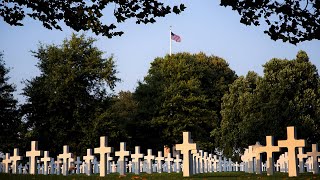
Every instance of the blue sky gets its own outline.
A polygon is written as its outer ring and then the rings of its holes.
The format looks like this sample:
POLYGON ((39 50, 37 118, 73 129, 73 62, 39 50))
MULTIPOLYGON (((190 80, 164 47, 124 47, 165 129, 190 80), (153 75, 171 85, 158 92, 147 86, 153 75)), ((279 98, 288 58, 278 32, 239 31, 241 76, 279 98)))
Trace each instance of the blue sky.
MULTIPOLYGON (((129 20, 126 22, 118 25, 118 30, 124 30, 124 35, 110 39, 100 36, 96 36, 90 32, 85 32, 86 35, 97 38, 96 46, 104 52, 106 57, 113 54, 117 63, 118 76, 123 81, 117 84, 115 91, 126 90, 134 91, 137 84, 138 80, 142 80, 147 73, 151 62, 157 57, 165 56, 169 51, 169 27, 172 26, 172 31, 183 39, 181 43, 172 42, 172 53, 183 52, 197 53, 201 51, 209 55, 215 55, 224 58, 238 75, 245 75, 250 69, 262 75, 263 71, 262 65, 273 57, 282 58, 293 59, 299 50, 303 50, 307 52, 311 61, 319 70, 320 64, 320 41, 316 40, 300 43, 297 46, 279 41, 273 41, 268 36, 263 33, 265 27, 245 26, 239 22, 240 16, 229 8, 219 7, 219 1, 206 0, 196 1, 176 0, 178 1, 164 1, 171 4, 183 2, 188 8, 180 15, 173 14, 157 20, 155 24, 142 25, 135 24, 134 20, 129 20)), ((37 59, 32 56, 31 50, 36 50, 39 42, 46 44, 61 44, 62 40, 69 37, 73 31, 64 25, 63 31, 46 29, 37 21, 28 18, 23 21, 25 26, 19 27, 10 26, 0 19, 0 50, 4 52, 4 57, 7 67, 11 67, 10 77, 10 81, 18 86, 16 96, 22 102, 24 98, 20 95, 21 89, 25 86, 21 82, 24 80, 30 79, 40 74, 36 66, 37 59)), ((106 22, 112 22, 113 18, 109 16, 112 9, 108 8, 103 19, 106 22)))

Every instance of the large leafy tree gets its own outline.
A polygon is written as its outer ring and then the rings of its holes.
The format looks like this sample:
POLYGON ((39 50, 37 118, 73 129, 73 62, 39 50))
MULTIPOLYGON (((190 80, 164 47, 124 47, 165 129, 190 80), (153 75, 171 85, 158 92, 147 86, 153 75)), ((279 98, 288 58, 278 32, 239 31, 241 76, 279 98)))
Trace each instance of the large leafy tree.
POLYGON ((6 0, 4 1, 0 1, 0 16, 2 16, 5 22, 11 25, 22 26, 22 21, 26 16, 42 22, 43 26, 49 29, 55 28, 61 30, 61 26, 59 24, 61 21, 71 28, 77 31, 84 30, 91 30, 96 34, 100 34, 109 38, 123 34, 122 30, 117 32, 115 23, 120 23, 131 18, 135 18, 137 24, 144 23, 154 23, 157 17, 163 17, 172 12, 178 14, 185 9, 185 5, 181 4, 177 6, 170 6, 156 0, 98 0, 100 1, 92 0, 67 0, 69 1, 61 0, 56 0, 52 1, 44 0, 6 0), (101 19, 107 11, 102 11, 108 7, 114 7, 113 12, 107 16, 108 19, 112 19, 110 24, 104 23, 101 19))
POLYGON ((193 139, 197 141, 203 149, 212 150, 213 146, 213 142, 210 138, 210 131, 218 126, 220 122, 220 108, 221 98, 228 88, 228 84, 232 83, 236 77, 234 72, 229 67, 226 61, 216 56, 208 56, 202 53, 196 54, 181 53, 170 56, 168 55, 162 58, 156 58, 152 63, 147 76, 144 78, 144 82, 140 82, 135 93, 135 97, 138 103, 138 120, 147 126, 153 127, 152 132, 148 133, 148 137, 155 135, 155 139, 159 139, 162 145, 172 145, 181 142, 183 130, 192 132, 193 139))
POLYGON ((223 98, 222 107, 222 119, 220 133, 216 134, 222 148, 226 154, 231 155, 236 151, 254 143, 257 141, 264 142, 266 135, 272 135, 279 139, 286 138, 286 126, 297 126, 300 138, 305 138, 309 144, 319 142, 320 134, 319 128, 320 122, 319 114, 320 110, 319 77, 317 69, 309 60, 308 56, 304 51, 300 51, 294 60, 278 59, 274 58, 264 65, 264 77, 259 77, 253 73, 249 73, 246 78, 241 77, 230 86, 229 91, 223 98))
MULTIPOLYGON (((25 115, 29 131, 30 138, 39 140, 43 149, 49 150, 54 155, 61 151, 62 146, 66 144, 70 145, 72 151, 80 153, 85 151, 85 147, 90 147, 99 141, 93 136, 94 124, 109 104, 107 93, 107 89, 113 89, 118 79, 115 75, 116 73, 113 57, 106 58, 102 58, 103 52, 93 45, 95 40, 91 38, 87 38, 83 35, 72 35, 72 37, 63 41, 62 45, 40 45, 37 51, 33 52, 35 57, 39 60, 38 65, 41 75, 26 82, 26 86, 23 93, 27 98, 27 102, 23 107, 23 112, 25 115)), ((106 135, 105 133, 101 134, 97 134, 97 136, 106 135)))
POLYGON ((3 55, 0 51, 0 130, 1 128, 0 135, 0 152, 6 153, 12 151, 14 147, 17 147, 20 141, 21 127, 21 118, 20 118, 16 99, 14 99, 13 94, 15 90, 15 86, 9 83, 9 76, 8 78, 9 69, 6 68, 3 59, 3 55))
POLYGON ((225 6, 230 7, 241 15, 241 20, 240 22, 246 25, 253 25, 258 26, 262 23, 263 19, 268 26, 268 29, 264 31, 274 40, 278 40, 279 39, 285 42, 287 41, 293 44, 301 42, 315 39, 320 40, 320 0, 284 0, 286 1, 280 0, 221 0, 221 6, 225 6))

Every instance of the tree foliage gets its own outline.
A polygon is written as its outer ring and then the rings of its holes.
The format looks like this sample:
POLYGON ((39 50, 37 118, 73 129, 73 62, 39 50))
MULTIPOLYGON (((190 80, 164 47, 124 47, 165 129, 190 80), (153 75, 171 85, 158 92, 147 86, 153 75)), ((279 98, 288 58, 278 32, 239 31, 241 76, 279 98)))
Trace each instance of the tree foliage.
POLYGON ((320 134, 319 128, 320 122, 319 114, 320 110, 319 77, 317 69, 309 60, 308 56, 304 51, 300 51, 294 60, 279 59, 275 58, 271 60, 264 65, 264 76, 260 77, 251 71, 246 77, 241 77, 230 86, 229 92, 224 95, 222 103, 222 119, 220 131, 213 132, 225 153, 230 156, 238 150, 253 144, 257 141, 264 142, 267 135, 272 135, 279 139, 286 139, 286 126, 296 126, 300 132, 299 137, 306 139, 308 143, 314 143, 319 142, 320 134))
POLYGON ((33 52, 35 57, 39 60, 38 64, 41 74, 33 79, 26 82, 26 86, 23 93, 27 98, 27 102, 23 106, 23 112, 27 121, 27 125, 30 130, 30 138, 39 140, 42 148, 48 150, 54 155, 61 151, 62 146, 66 144, 70 145, 72 151, 77 152, 84 152, 86 147, 90 147, 100 140, 94 138, 104 134, 98 134, 94 136, 94 123, 105 110, 109 103, 109 99, 107 95, 108 89, 113 89, 116 83, 119 79, 115 76, 116 72, 113 57, 103 58, 103 52, 96 48, 93 44, 95 40, 91 38, 87 38, 83 35, 72 35, 71 39, 67 39, 60 45, 40 45, 37 51, 33 52))
POLYGON ((213 142, 210 138, 210 131, 218 126, 220 122, 220 109, 221 97, 228 88, 228 84, 232 83, 235 78, 235 73, 229 67, 225 60, 215 56, 207 56, 202 53, 196 54, 181 53, 170 56, 166 56, 163 58, 156 58, 152 63, 147 76, 144 78, 144 82, 140 82, 135 93, 135 98, 138 103, 138 114, 139 122, 143 122, 147 126, 153 127, 153 132, 150 132, 149 136, 153 135, 159 139, 161 145, 172 145, 181 142, 181 135, 183 131, 188 131, 192 132, 194 138, 200 145, 203 149, 210 150, 213 148, 213 142))
POLYGON ((92 30, 96 35, 100 34, 109 37, 118 36, 124 33, 121 31, 116 31, 116 27, 115 23, 121 23, 131 18, 135 18, 137 24, 144 23, 154 23, 157 17, 163 17, 172 12, 178 14, 186 8, 183 4, 172 7, 156 0, 132 0, 128 1, 120 0, 98 0, 100 1, 92 0, 88 1, 84 0, 68 0, 70 1, 58 0, 51 1, 43 0, 6 0, 4 1, 0 1, 0 16, 2 16, 5 22, 11 25, 18 26, 23 26, 22 21, 26 16, 42 22, 43 26, 49 29, 55 28, 61 30, 59 22, 63 21, 68 26, 76 31, 85 30, 92 30), (114 15, 108 16, 108 19, 114 19, 117 21, 106 25, 101 19, 104 15, 103 10, 109 7, 114 7, 113 14, 114 15))
POLYGON ((15 86, 9 83, 9 76, 8 78, 9 69, 6 68, 3 59, 3 55, 0 51, 0 130, 0 152, 4 153, 9 152, 20 142, 21 124, 17 103, 17 100, 15 99, 13 94, 15 90, 15 86))
POLYGON ((267 24, 269 28, 264 32, 269 35, 274 41, 279 39, 285 42, 287 41, 293 44, 305 41, 316 39, 320 39, 320 0, 305 0, 307 1, 299 0, 248 0, 221 0, 221 6, 227 6, 238 12, 241 16, 241 20, 240 22, 246 25, 253 25, 258 26, 263 19, 267 24))

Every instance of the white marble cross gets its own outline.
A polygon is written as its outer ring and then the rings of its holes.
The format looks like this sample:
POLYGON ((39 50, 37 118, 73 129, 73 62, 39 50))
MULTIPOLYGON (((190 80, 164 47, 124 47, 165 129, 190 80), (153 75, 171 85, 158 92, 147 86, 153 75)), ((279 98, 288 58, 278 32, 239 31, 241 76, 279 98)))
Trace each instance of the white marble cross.
POLYGON ((174 162, 176 167, 176 171, 177 173, 181 172, 180 164, 182 161, 180 158, 180 154, 177 153, 176 155, 176 159, 175 157, 174 162))
POLYGON ((140 175, 140 159, 142 159, 144 155, 141 153, 140 152, 140 148, 139 146, 135 146, 135 154, 131 154, 132 162, 134 165, 134 173, 138 175, 139 173, 140 175))
POLYGON ((289 126, 291 127, 287 127, 287 140, 279 140, 278 142, 278 146, 281 147, 288 148, 288 152, 289 168, 289 177, 294 177, 298 175, 297 169, 297 165, 296 160, 297 159, 296 152, 296 148, 299 147, 305 147, 305 140, 297 140, 296 137, 296 131, 294 126, 289 126))
POLYGON ((199 150, 199 173, 203 173, 203 150, 199 150))
POLYGON ((307 152, 307 155, 311 157, 313 160, 313 174, 318 174, 319 172, 318 157, 319 155, 320 157, 320 152, 318 150, 318 144, 312 144, 312 152, 307 152))
POLYGON ((176 146, 176 150, 180 150, 182 155, 183 155, 183 177, 189 177, 191 174, 192 176, 192 161, 191 150, 197 150, 198 148, 196 143, 193 143, 193 141, 191 138, 191 133, 189 132, 183 132, 183 144, 177 144, 176 146))
POLYGON ((147 173, 150 174, 153 172, 152 166, 154 158, 156 157, 152 155, 152 149, 148 149, 147 152, 147 156, 144 156, 144 159, 147 163, 148 168, 146 169, 148 169, 147 173))
POLYGON ((126 144, 125 142, 121 142, 120 145, 120 151, 116 151, 114 155, 119 157, 118 161, 120 166, 119 169, 120 167, 119 171, 120 169, 120 175, 124 175, 125 173, 126 168, 125 167, 125 158, 126 156, 130 156, 130 151, 126 151, 126 144))
POLYGON ((299 163, 299 173, 303 173, 304 171, 304 159, 307 159, 308 157, 308 155, 303 152, 303 147, 299 147, 298 150, 297 159, 298 157, 299 163))
POLYGON ((260 148, 264 147, 258 142, 256 142, 256 144, 252 146, 252 150, 253 150, 254 157, 256 157, 256 174, 262 174, 261 159, 261 152, 260 148))
POLYGON ((10 153, 6 153, 5 158, 2 162, 4 165, 5 166, 4 171, 5 173, 9 173, 9 167, 12 161, 10 158, 10 153))
POLYGON ((113 159, 113 157, 110 157, 110 153, 107 153, 107 161, 106 159, 107 165, 107 173, 108 175, 111 171, 109 170, 111 169, 110 164, 113 159))
POLYGON ((54 158, 50 158, 50 174, 54 174, 55 170, 55 165, 54 158))
POLYGON ((22 170, 23 168, 22 164, 19 164, 18 169, 18 174, 22 174, 22 170))
POLYGON ((51 158, 49 156, 49 151, 44 151, 44 157, 40 159, 41 161, 42 163, 43 161, 44 167, 43 174, 46 175, 48 174, 48 162, 50 162, 51 158))
POLYGON ((80 174, 80 165, 82 164, 82 160, 81 162, 80 157, 77 157, 75 162, 74 162, 76 166, 76 174, 80 174))
POLYGON ((69 147, 68 145, 64 145, 63 148, 63 154, 59 154, 58 157, 58 159, 62 159, 63 161, 63 166, 62 173, 64 176, 68 175, 69 165, 69 164, 68 160, 72 157, 72 153, 69 152, 69 147))
POLYGON ((87 172, 84 172, 88 175, 91 175, 92 167, 92 162, 94 158, 93 154, 92 153, 92 149, 87 149, 87 155, 82 157, 84 158, 83 159, 86 163, 87 172))
POLYGON ((208 172, 208 163, 209 157, 208 156, 208 152, 204 152, 203 158, 204 162, 203 166, 204 168, 203 172, 206 173, 208 172))
POLYGON ((30 174, 36 174, 37 164, 36 160, 38 159, 36 158, 42 155, 42 151, 38 150, 38 141, 32 141, 31 144, 31 151, 27 151, 26 153, 26 157, 29 157, 30 161, 30 165, 29 170, 30 170, 30 174))
POLYGON ((109 154, 113 152, 113 148, 112 147, 108 147, 107 137, 106 136, 102 136, 101 138, 100 136, 100 146, 99 148, 95 148, 94 151, 95 154, 100 154, 100 177, 105 177, 105 175, 107 174, 108 164, 107 166, 108 160, 108 155, 105 154, 109 154))
POLYGON ((96 157, 94 157, 94 159, 92 163, 93 167, 93 173, 96 174, 98 173, 99 169, 98 164, 99 166, 99 162, 98 162, 96 157))
POLYGON ((168 153, 167 156, 167 158, 165 158, 165 162, 167 163, 167 172, 170 173, 172 172, 172 168, 171 163, 172 165, 171 161, 172 162, 175 160, 171 157, 171 153, 168 153))
POLYGON ((14 148, 14 155, 10 158, 12 161, 12 173, 15 174, 18 172, 18 161, 21 161, 23 157, 21 156, 19 156, 19 150, 18 148, 14 148))
POLYGON ((161 173, 162 171, 162 162, 164 159, 164 157, 162 155, 162 151, 158 151, 158 157, 155 158, 156 162, 157 160, 157 165, 158 173, 161 173))
POLYGON ((280 150, 281 149, 277 146, 274 146, 274 141, 273 136, 266 136, 266 146, 261 147, 259 148, 261 153, 266 152, 267 156, 267 175, 269 176, 274 174, 274 160, 273 153, 275 152, 279 152, 280 150))
POLYGON ((116 166, 115 161, 112 161, 111 166, 111 173, 115 173, 117 168, 117 164, 116 166))

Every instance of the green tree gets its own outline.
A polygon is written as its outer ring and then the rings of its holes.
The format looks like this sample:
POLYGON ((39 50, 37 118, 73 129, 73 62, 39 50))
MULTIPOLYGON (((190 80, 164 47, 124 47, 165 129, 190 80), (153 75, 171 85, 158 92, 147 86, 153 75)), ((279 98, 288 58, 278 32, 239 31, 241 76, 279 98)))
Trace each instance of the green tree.
POLYGON ((255 113, 257 99, 255 99, 255 92, 257 84, 260 78, 255 72, 248 72, 247 76, 241 76, 232 83, 229 87, 229 91, 225 93, 222 99, 221 108, 221 117, 222 115, 221 127, 212 131, 211 136, 215 139, 220 150, 223 150, 223 154, 229 156, 229 157, 239 152, 239 147, 247 147, 249 142, 253 142, 257 139, 255 134, 249 130, 254 130, 256 120, 254 111, 255 113))
POLYGON ((119 142, 127 142, 127 149, 131 148, 133 151, 135 145, 139 145, 139 142, 132 143, 132 136, 135 136, 136 131, 135 124, 135 119, 137 112, 137 103, 133 100, 132 93, 128 91, 120 91, 117 96, 113 96, 110 100, 110 104, 107 109, 102 109, 103 113, 97 117, 94 123, 94 128, 93 132, 97 139, 99 138, 98 134, 104 134, 109 136, 109 142, 110 146, 117 147, 119 146, 119 142))
POLYGON ((234 150, 238 150, 255 143, 257 140, 264 143, 266 135, 272 135, 279 139, 286 138, 286 126, 297 126, 300 138, 305 138, 309 144, 319 142, 320 134, 319 128, 320 122, 319 114, 320 110, 319 77, 317 69, 309 60, 307 54, 303 51, 299 51, 295 60, 272 59, 264 65, 264 76, 260 78, 256 75, 252 76, 250 72, 246 78, 240 78, 231 85, 227 94, 223 97, 222 108, 222 118, 220 134, 217 133, 221 148, 230 156, 234 153, 234 150))
MULTIPOLYGON (((31 129, 30 133, 30 138, 39 140, 41 148, 48 150, 54 155, 60 152, 63 145, 67 144, 70 145, 72 151, 79 153, 84 152, 86 147, 91 147, 100 141, 93 136, 94 123, 108 105, 109 101, 107 90, 115 88, 115 84, 119 79, 115 76, 116 72, 113 57, 103 58, 103 52, 94 46, 95 39, 87 38, 83 35, 78 36, 73 34, 70 39, 65 39, 61 45, 40 45, 37 51, 33 52, 34 56, 39 60, 38 65, 41 75, 26 82, 26 86, 23 93, 27 98, 27 102, 23 107, 23 113, 26 118, 28 128, 31 129)), ((96 136, 106 135, 103 133, 96 136)))
POLYGON ((41 22, 45 28, 63 30, 59 24, 62 21, 68 26, 76 31, 85 30, 92 30, 96 35, 100 34, 109 38, 116 36, 122 35, 123 31, 115 31, 116 27, 115 23, 120 23, 130 19, 135 18, 137 24, 143 23, 145 24, 150 23, 154 23, 156 18, 165 16, 173 12, 178 14, 185 9, 185 5, 181 4, 177 6, 170 6, 156 0, 132 0, 128 1, 118 0, 102 0, 98 1, 94 0, 67 0, 69 1, 61 0, 48 1, 44 0, 8 0, 4 1, 0 1, 0 15, 6 23, 16 26, 23 26, 22 21, 26 16, 32 18, 41 22), (114 7, 113 13, 108 18, 117 21, 106 25, 101 19, 107 11, 103 11, 108 7, 114 7))
POLYGON ((220 108, 221 98, 228 88, 228 84, 232 83, 236 77, 234 72, 230 69, 226 61, 216 56, 207 56, 202 53, 196 54, 180 53, 170 56, 168 55, 163 58, 156 58, 152 63, 147 76, 144 78, 144 82, 140 82, 135 93, 135 98, 138 103, 138 113, 139 123, 141 122, 147 126, 153 127, 150 133, 148 131, 148 137, 155 136, 151 139, 159 139, 161 145, 172 145, 181 142, 183 131, 191 131, 194 140, 196 140, 204 150, 212 150, 213 146, 213 142, 210 136, 210 131, 215 128, 218 128, 220 121, 220 108))
POLYGON ((17 101, 14 97, 13 94, 15 90, 15 86, 9 83, 9 76, 8 78, 9 69, 6 68, 3 58, 3 55, 0 51, 0 130, 1 128, 0 135, 0 142, 1 140, 0 148, 0 152, 4 153, 13 151, 13 147, 14 148, 18 146, 20 141, 21 125, 21 120, 18 109, 17 105, 17 101))

